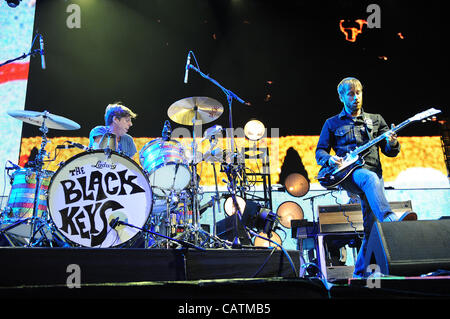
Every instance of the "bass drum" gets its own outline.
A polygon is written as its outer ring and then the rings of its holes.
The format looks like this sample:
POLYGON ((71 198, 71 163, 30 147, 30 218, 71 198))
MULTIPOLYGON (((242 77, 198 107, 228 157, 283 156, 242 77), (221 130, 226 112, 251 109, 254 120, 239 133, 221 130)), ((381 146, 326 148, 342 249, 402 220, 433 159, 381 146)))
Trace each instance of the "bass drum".
POLYGON ((126 156, 113 152, 108 156, 101 150, 82 152, 73 157, 57 170, 51 180, 48 192, 48 210, 53 223, 62 235, 71 242, 80 246, 101 248, 123 246, 134 238, 146 224, 152 209, 152 191, 146 176, 138 164, 126 156), (118 220, 133 226, 117 224, 118 220))

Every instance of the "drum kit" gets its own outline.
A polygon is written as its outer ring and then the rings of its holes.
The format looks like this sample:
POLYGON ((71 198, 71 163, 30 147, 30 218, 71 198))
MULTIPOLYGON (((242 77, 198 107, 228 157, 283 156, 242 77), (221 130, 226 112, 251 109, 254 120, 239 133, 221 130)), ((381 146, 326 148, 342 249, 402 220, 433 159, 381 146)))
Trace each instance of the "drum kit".
POLYGON ((169 108, 167 114, 172 121, 178 124, 192 126, 193 140, 188 150, 171 137, 172 130, 169 121, 165 122, 161 137, 150 141, 139 151, 139 164, 115 149, 115 144, 106 138, 101 149, 88 149, 61 163, 55 172, 44 170, 44 158, 51 156, 45 149, 48 142, 47 135, 49 129, 66 130, 77 130, 81 126, 74 121, 47 112, 21 111, 9 111, 9 115, 26 123, 38 126, 42 134, 42 141, 33 166, 25 168, 16 165, 7 171, 12 184, 7 204, 0 214, 0 231, 12 246, 79 247, 103 248, 122 247, 166 248, 183 246, 199 248, 231 247, 231 243, 216 236, 216 208, 220 211, 220 201, 215 164, 222 161, 225 153, 219 148, 215 148, 214 136, 223 130, 219 124, 206 130, 204 140, 209 137, 211 144, 209 151, 198 158, 186 154, 198 154, 198 125, 211 123, 220 117, 224 109, 218 101, 207 97, 189 97, 173 103, 169 108), (206 207, 200 205, 201 191, 197 166, 200 161, 210 162, 214 168, 215 191, 211 201, 205 206, 213 208, 213 229, 211 234, 200 226, 200 217, 206 207))

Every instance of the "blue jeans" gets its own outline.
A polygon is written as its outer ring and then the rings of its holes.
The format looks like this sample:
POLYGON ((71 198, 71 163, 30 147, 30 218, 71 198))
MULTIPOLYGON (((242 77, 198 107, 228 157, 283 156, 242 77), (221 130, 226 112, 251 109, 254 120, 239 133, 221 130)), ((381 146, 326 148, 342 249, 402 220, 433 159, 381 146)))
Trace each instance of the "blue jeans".
POLYGON ((340 184, 344 189, 358 195, 361 200, 361 205, 363 217, 364 236, 355 265, 354 274, 362 277, 365 273, 365 255, 370 232, 375 221, 375 218, 382 221, 388 213, 392 212, 384 191, 384 180, 374 172, 364 168, 358 168, 345 180, 340 184))

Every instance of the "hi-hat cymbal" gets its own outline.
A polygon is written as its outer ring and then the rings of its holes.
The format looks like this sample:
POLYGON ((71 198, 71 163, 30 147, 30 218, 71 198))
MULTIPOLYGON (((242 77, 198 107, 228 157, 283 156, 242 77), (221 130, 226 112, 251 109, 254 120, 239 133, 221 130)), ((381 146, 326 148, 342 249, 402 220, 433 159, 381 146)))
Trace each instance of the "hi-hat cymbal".
POLYGON ((224 110, 222 104, 216 100, 208 97, 189 97, 177 101, 170 106, 168 110, 168 115, 170 119, 179 124, 186 125, 194 125, 193 121, 196 117, 196 124, 202 123, 203 124, 211 122, 219 118, 224 110))
POLYGON ((80 129, 80 125, 77 123, 64 117, 52 114, 46 111, 42 112, 31 111, 25 110, 14 110, 7 112, 9 115, 26 123, 38 126, 42 126, 45 119, 45 126, 50 129, 67 130, 75 130, 80 129))

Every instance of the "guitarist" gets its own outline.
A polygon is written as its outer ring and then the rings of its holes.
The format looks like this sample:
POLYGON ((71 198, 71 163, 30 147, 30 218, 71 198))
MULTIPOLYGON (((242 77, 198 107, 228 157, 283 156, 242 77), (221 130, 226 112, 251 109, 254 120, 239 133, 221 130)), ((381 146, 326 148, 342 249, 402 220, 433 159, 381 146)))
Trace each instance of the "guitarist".
MULTIPOLYGON (((390 130, 382 115, 363 112, 362 103, 362 84, 357 78, 347 77, 340 82, 337 88, 340 100, 343 104, 343 109, 339 114, 327 119, 321 131, 316 150, 316 161, 320 165, 338 166, 342 164, 346 154, 357 147, 366 143, 372 139, 390 130), (329 152, 332 148, 336 155, 332 156, 329 152)), ((371 228, 376 218, 382 222, 406 220, 417 220, 417 215, 412 212, 406 212, 399 219, 392 211, 385 194, 378 148, 387 156, 394 157, 400 152, 400 145, 395 134, 391 133, 379 144, 370 148, 364 157, 365 163, 362 167, 357 168, 346 178, 339 185, 348 192, 356 194, 360 197, 363 216, 364 237, 355 266, 354 276, 359 277, 364 276, 364 257, 371 228)))

